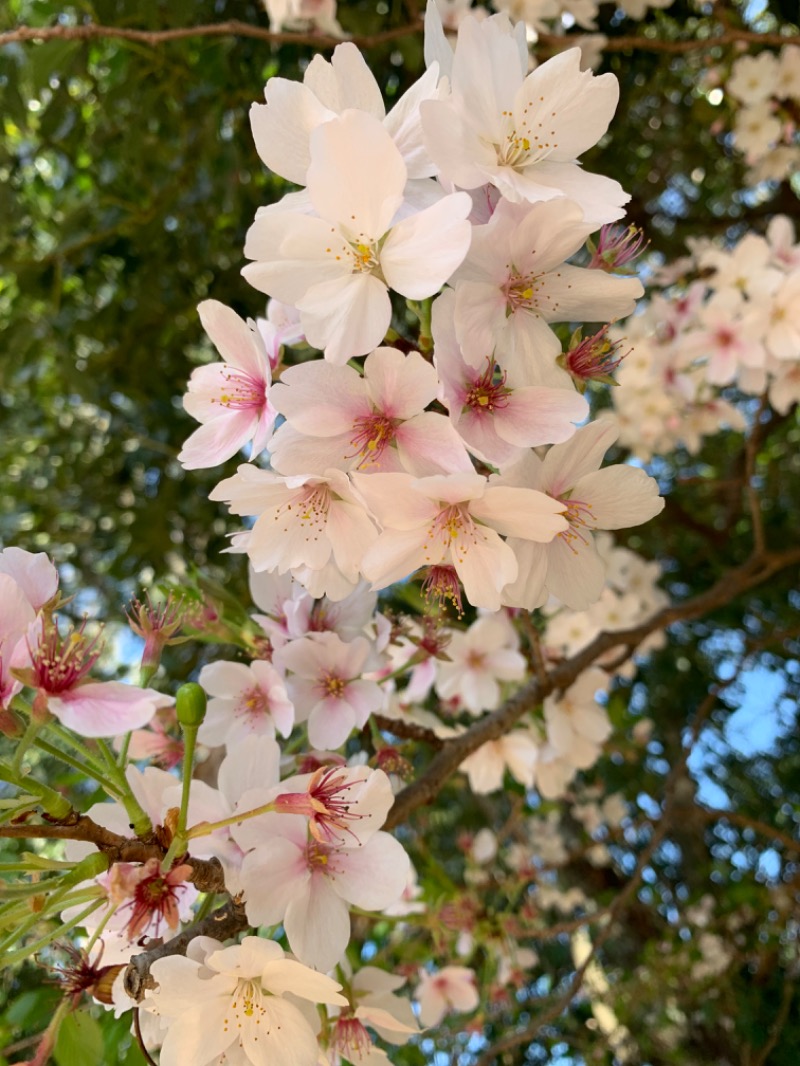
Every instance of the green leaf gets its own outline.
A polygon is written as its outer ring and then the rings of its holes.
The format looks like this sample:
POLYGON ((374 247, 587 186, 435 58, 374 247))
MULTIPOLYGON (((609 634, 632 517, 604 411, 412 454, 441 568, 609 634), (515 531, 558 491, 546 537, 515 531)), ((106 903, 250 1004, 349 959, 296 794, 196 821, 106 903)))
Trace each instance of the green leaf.
POLYGON ((58 1066, 103 1066, 104 1052, 103 1036, 99 1025, 88 1012, 80 1011, 67 1016, 60 1028, 54 1054, 58 1066))

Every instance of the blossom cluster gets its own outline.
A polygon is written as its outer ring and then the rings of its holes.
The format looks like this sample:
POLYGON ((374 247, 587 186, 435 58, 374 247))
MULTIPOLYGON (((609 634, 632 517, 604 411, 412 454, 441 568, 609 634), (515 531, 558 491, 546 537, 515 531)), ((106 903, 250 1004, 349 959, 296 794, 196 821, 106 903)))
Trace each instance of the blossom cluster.
MULTIPOLYGON (((401 1044, 451 1010, 474 1010, 479 999, 474 975, 466 966, 427 967, 416 975, 416 1011, 397 991, 411 975, 354 966, 350 922, 380 915, 398 921, 421 908, 413 865, 403 845, 383 828, 408 765, 390 741, 400 722, 436 740, 461 733, 520 689, 531 669, 519 634, 552 661, 577 644, 567 631, 627 625, 659 603, 654 571, 603 533, 644 523, 664 507, 655 481, 636 465, 601 466, 619 431, 609 420, 588 421, 590 387, 606 384, 617 363, 608 325, 631 312, 643 286, 621 267, 636 241, 607 227, 622 217, 628 196, 618 184, 579 165, 610 123, 619 94, 615 77, 584 72, 575 48, 530 71, 525 31, 503 16, 461 19, 454 49, 432 3, 427 14, 426 71, 387 114, 378 84, 352 43, 311 60, 300 83, 272 77, 250 118, 263 163, 298 189, 259 211, 246 237, 244 277, 270 300, 266 319, 252 322, 212 298, 199 305, 199 319, 222 359, 193 372, 183 406, 199 424, 178 455, 186 470, 219 466, 249 446, 249 459, 210 493, 246 521, 232 536, 232 552, 248 555, 256 614, 226 632, 237 656, 207 659, 189 696, 174 700, 146 687, 92 679, 100 638, 58 629, 57 573, 48 559, 9 548, 0 555, 0 688, 4 732, 14 735, 17 709, 27 706, 31 720, 7 780, 20 785, 26 745, 66 725, 71 764, 83 764, 110 798, 86 811, 87 822, 111 835, 104 850, 78 837, 65 848, 72 880, 50 896, 42 915, 85 930, 89 950, 102 943, 118 1010, 134 1005, 119 983, 132 956, 156 939, 168 942, 200 915, 205 891, 226 893, 258 934, 233 945, 195 934, 187 952, 156 958, 139 1008, 148 1044, 161 1047, 161 1066, 190 1061, 199 1066, 386 1062, 373 1037, 401 1044), (393 585, 412 597, 416 613, 401 617, 378 599, 393 585), (581 322, 602 326, 582 339, 581 322), (591 257, 584 247, 601 230, 591 257)), ((526 715, 511 732, 467 757, 461 767, 476 794, 500 790, 506 774, 546 798, 563 795, 577 773, 594 765, 611 730, 603 702, 614 675, 607 661, 526 715)), ((164 645, 204 631, 202 615, 138 604, 132 622, 145 641, 141 683, 154 679, 164 645)), ((531 958, 500 944, 496 963, 506 982, 531 958)), ((314 18, 308 4, 285 17, 314 18)))
POLYGON ((800 169, 800 146, 797 139, 797 107, 800 100, 800 46, 787 44, 778 53, 764 49, 756 55, 744 54, 733 63, 730 75, 725 84, 725 90, 738 104, 732 132, 732 141, 735 148, 743 154, 749 166, 748 183, 755 184, 764 181, 782 181, 800 169))
POLYGON ((705 437, 718 431, 722 423, 740 431, 746 423, 734 389, 747 396, 766 395, 772 408, 784 414, 800 397, 800 251, 790 219, 776 215, 763 236, 748 231, 732 246, 709 240, 692 242, 690 255, 663 269, 661 288, 655 288, 639 313, 611 330, 611 335, 634 346, 617 373, 619 386, 611 394, 621 442, 643 460, 682 446, 695 454, 705 437))

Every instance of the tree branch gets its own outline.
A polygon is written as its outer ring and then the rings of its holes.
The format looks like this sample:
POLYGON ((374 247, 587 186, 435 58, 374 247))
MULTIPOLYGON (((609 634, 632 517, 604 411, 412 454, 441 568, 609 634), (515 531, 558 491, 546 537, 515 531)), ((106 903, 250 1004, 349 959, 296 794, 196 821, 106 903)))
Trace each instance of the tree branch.
MULTIPOLYGON (((99 825, 87 816, 73 813, 69 818, 53 824, 27 825, 0 825, 0 838, 47 839, 67 839, 91 842, 102 852, 108 855, 111 862, 138 862, 143 863, 152 858, 162 859, 167 851, 155 838, 142 840, 126 838, 99 825)), ((186 862, 192 866, 192 873, 189 879, 201 892, 224 892, 225 888, 222 868, 217 859, 204 860, 188 856, 186 862)))
POLYGON ((648 635, 674 623, 699 617, 734 600, 737 596, 756 587, 781 570, 800 563, 800 547, 780 552, 757 553, 741 566, 726 574, 708 590, 682 603, 661 609, 644 622, 627 629, 601 633, 583 649, 541 678, 533 678, 505 702, 501 708, 478 721, 464 733, 446 742, 419 777, 396 796, 384 828, 390 829, 404 822, 417 807, 432 802, 444 782, 466 758, 484 744, 504 735, 529 711, 534 709, 551 692, 568 688, 582 672, 594 663, 607 651, 616 647, 627 648, 629 656, 648 635))
POLYGON ((142 1000, 147 990, 158 988, 157 983, 150 974, 151 967, 159 959, 173 955, 185 955, 190 941, 199 936, 208 936, 222 942, 237 935, 251 926, 246 917, 243 903, 235 899, 231 899, 225 905, 165 943, 143 953, 133 956, 125 972, 123 980, 126 993, 138 1003, 142 1000))
MULTIPOLYGON (((149 30, 101 25, 94 23, 72 26, 61 25, 45 27, 22 26, 0 34, 0 45, 33 41, 113 39, 128 40, 154 47, 165 42, 196 37, 245 37, 276 44, 307 44, 319 50, 333 48, 344 40, 327 34, 274 31, 237 20, 229 20, 224 22, 159 30, 149 30)), ((389 41, 421 32, 422 22, 416 19, 408 23, 371 35, 357 35, 347 38, 361 48, 370 48, 389 41)))

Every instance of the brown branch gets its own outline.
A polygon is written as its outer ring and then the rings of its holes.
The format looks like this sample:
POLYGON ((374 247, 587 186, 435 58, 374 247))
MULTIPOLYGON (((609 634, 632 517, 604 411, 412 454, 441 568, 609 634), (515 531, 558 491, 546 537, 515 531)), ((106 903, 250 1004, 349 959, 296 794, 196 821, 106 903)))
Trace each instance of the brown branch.
MULTIPOLYGON (((307 44, 319 50, 333 48, 343 39, 325 34, 273 31, 235 19, 218 23, 158 30, 146 30, 133 28, 106 26, 93 23, 74 26, 20 27, 0 34, 0 45, 33 41, 68 40, 118 39, 133 41, 153 47, 165 42, 196 37, 245 37, 276 44, 307 44)), ((362 48, 370 48, 389 41, 421 32, 423 24, 418 19, 372 35, 356 35, 346 38, 362 48)))
POLYGON ((708 590, 682 603, 661 609, 644 622, 626 629, 601 633, 583 649, 548 673, 544 679, 533 678, 513 695, 496 711, 478 721, 464 733, 446 742, 421 775, 397 795, 384 828, 391 828, 403 823, 416 808, 433 801, 445 781, 467 757, 483 745, 504 735, 529 711, 534 709, 551 692, 568 688, 581 673, 612 648, 627 648, 629 655, 651 634, 676 622, 697 618, 731 602, 739 595, 756 587, 781 570, 800 563, 800 547, 780 552, 768 552, 754 555, 741 566, 726 574, 708 590))
POLYGON ((747 815, 732 810, 711 808, 697 805, 693 808, 691 816, 706 821, 713 822, 725 820, 734 825, 750 829, 767 839, 779 842, 792 851, 800 853, 800 841, 777 828, 747 815))
MULTIPOLYGON (((154 838, 145 840, 126 838, 99 825, 87 816, 75 814, 54 824, 20 825, 0 825, 0 838, 47 839, 69 839, 93 843, 100 851, 109 856, 110 862, 144 862, 152 858, 163 859, 166 850, 154 838)), ((189 879, 201 892, 224 892, 225 888, 222 867, 216 859, 204 860, 188 856, 185 861, 193 867, 189 879)))
POLYGON ((445 742, 431 730, 417 723, 377 714, 373 714, 372 719, 381 730, 403 739, 409 739, 421 741, 436 749, 441 749, 445 742))
POLYGON ((193 939, 199 936, 208 936, 222 942, 237 935, 251 926, 246 917, 243 903, 232 898, 222 907, 199 922, 189 927, 173 938, 155 948, 132 957, 125 973, 123 981, 126 993, 138 1003, 142 1000, 147 990, 158 988, 157 983, 150 973, 151 966, 159 959, 173 955, 185 955, 188 946, 193 939))
MULTIPOLYGON (((760 33, 743 29, 727 29, 721 33, 712 36, 671 41, 634 35, 609 37, 602 51, 613 52, 638 50, 674 54, 684 54, 695 50, 737 44, 741 42, 764 47, 780 47, 787 44, 800 44, 800 35, 793 35, 777 33, 760 33)), ((580 35, 557 35, 540 33, 537 41, 549 51, 556 52, 575 45, 580 35)))
MULTIPOLYGON (((321 33, 311 33, 275 31, 236 20, 229 20, 219 23, 155 30, 106 26, 93 23, 74 26, 20 27, 0 34, 0 45, 32 41, 112 39, 129 40, 152 47, 169 41, 197 37, 244 37, 276 44, 308 45, 320 50, 334 48, 343 39, 321 33)), ((627 35, 608 38, 603 50, 610 52, 639 50, 672 54, 682 54, 696 50, 744 43, 761 47, 780 47, 787 44, 800 44, 800 35, 773 33, 760 33, 743 29, 726 28, 723 32, 707 37, 668 41, 650 37, 627 35)), ((422 32, 422 20, 416 13, 417 4, 409 3, 412 18, 408 23, 370 35, 355 35, 346 38, 362 48, 369 48, 403 37, 422 32)), ((575 46, 578 36, 539 33, 538 44, 549 53, 575 46)))
POLYGON ((768 1040, 760 1050, 753 1062, 753 1066, 765 1066, 770 1055, 777 1045, 782 1031, 788 1019, 791 1004, 795 989, 795 985, 787 981, 784 986, 781 1003, 777 1014, 771 1026, 768 1040))

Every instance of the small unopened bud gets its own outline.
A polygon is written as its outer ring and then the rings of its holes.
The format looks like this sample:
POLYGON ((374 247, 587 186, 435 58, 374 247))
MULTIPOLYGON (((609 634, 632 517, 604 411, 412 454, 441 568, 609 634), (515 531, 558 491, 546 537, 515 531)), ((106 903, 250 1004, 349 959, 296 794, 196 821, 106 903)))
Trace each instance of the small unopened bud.
POLYGON ((196 728, 201 725, 205 718, 207 706, 207 695, 201 686, 193 681, 182 685, 178 690, 176 697, 176 713, 178 721, 182 727, 196 728))
POLYGON ((404 780, 410 780, 413 775, 413 769, 410 762, 394 747, 388 746, 380 749, 375 755, 375 765, 386 773, 395 775, 404 780))

